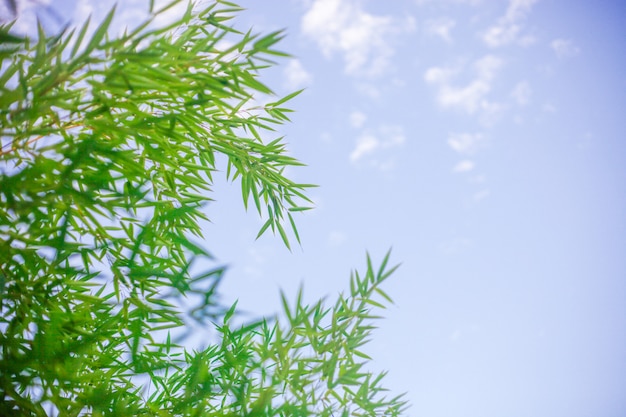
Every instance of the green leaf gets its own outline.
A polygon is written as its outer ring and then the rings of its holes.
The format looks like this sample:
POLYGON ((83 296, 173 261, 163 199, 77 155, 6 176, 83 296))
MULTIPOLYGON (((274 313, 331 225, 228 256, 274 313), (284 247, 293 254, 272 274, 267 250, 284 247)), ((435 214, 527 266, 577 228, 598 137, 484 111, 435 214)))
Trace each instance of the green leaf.
POLYGON ((380 295, 388 302, 391 304, 394 304, 393 300, 381 289, 377 287, 374 290, 380 295))
POLYGON ((364 300, 365 302, 366 303, 382 309, 383 309, 387 308, 382 304, 373 300, 368 298, 364 300))
POLYGON ((17 36, 13 34, 9 33, 9 32, 5 26, 0 26, 0 43, 23 43, 27 40, 25 38, 17 36))
POLYGON ((291 227, 294 234, 298 243, 301 244, 301 242, 299 234, 294 220, 291 214, 290 213, 286 213, 288 214, 288 218, 290 222, 291 227))
POLYGON ((288 210, 292 212, 298 212, 307 211, 313 209, 313 207, 290 207, 288 210))
MULTIPOLYGON (((283 106, 302 91, 294 92, 263 107, 245 109, 258 94, 272 94, 262 71, 274 64, 267 57, 287 55, 274 49, 284 32, 256 35, 227 27, 240 7, 225 0, 204 6, 175 0, 118 36, 110 31, 116 7, 110 10, 89 38, 91 17, 71 29, 48 36, 40 23, 36 41, 10 34, 11 25, 0 27, 1 58, 4 64, 0 77, 0 115, 5 138, 2 154, 5 165, 15 167, 0 174, 0 229, 0 297, 2 304, 0 350, 7 356, 0 363, 7 414, 46 415, 46 408, 73 416, 87 410, 95 415, 209 415, 260 417, 266 415, 361 415, 398 415, 405 403, 379 396, 384 389, 360 367, 370 357, 361 351, 373 330, 371 306, 382 307, 378 297, 391 301, 377 285, 396 269, 388 267, 388 254, 375 274, 369 255, 365 274, 353 273, 348 296, 340 295, 330 309, 321 300, 307 305, 301 286, 292 307, 281 290, 283 314, 273 319, 253 318, 232 326, 238 303, 221 303, 218 288, 227 268, 213 265, 199 269, 197 261, 212 255, 191 237, 202 238, 201 221, 209 219, 202 205, 213 198, 213 173, 226 164, 227 180, 241 178, 241 192, 245 209, 251 196, 263 221, 257 239, 270 227, 291 251, 286 227, 287 221, 299 245, 301 240, 293 213, 309 210, 308 184, 297 184, 286 175, 287 168, 304 165, 286 151, 284 140, 277 131, 293 110, 283 106), (203 336, 201 349, 190 350, 184 340, 191 334, 203 336), (163 26, 157 26, 162 13, 179 13, 163 26), (175 5, 187 5, 182 13, 175 5)), ((155 1, 145 5, 154 11, 155 1)))
POLYGON ((280 105, 292 99, 300 94, 305 90, 301 89, 290 94, 275 102, 266 104, 269 107, 275 107, 280 105))
POLYGON ((269 218, 264 224, 259 231, 255 239, 259 239, 270 226, 273 226, 273 219, 269 218))
POLYGON ((243 72, 239 74, 242 82, 249 87, 259 92, 272 95, 274 94, 272 90, 264 84, 258 81, 255 76, 247 72, 243 72))
POLYGON ((290 323, 294 322, 293 321, 293 317, 292 317, 288 301, 283 291, 281 289, 280 294, 281 300, 283 307, 283 311, 286 315, 290 323))
MULTIPOLYGON (((372 358, 364 353, 355 349, 356 350, 352 350, 352 354, 353 352, 355 355, 368 360, 372 360, 372 358)), ((365 387, 365 384, 364 385, 365 387)))
POLYGON ((291 250, 291 249, 288 238, 283 227, 280 222, 276 222, 276 226, 283 241, 283 242, 288 249, 291 250))
POLYGON ((113 18, 116 9, 116 5, 114 5, 105 18, 95 31, 91 39, 83 52, 83 55, 87 55, 97 47, 104 38, 107 32, 113 18))
POLYGON ((253 44, 253 49, 258 51, 266 50, 270 47, 278 42, 284 38, 284 36, 281 36, 284 31, 280 30, 271 33, 261 38, 253 44))
POLYGON ((91 16, 89 16, 78 33, 78 37, 74 40, 74 46, 71 51, 69 56, 73 58, 77 54, 79 49, 82 44, 86 34, 89 27, 89 23, 91 22, 91 16))
POLYGON ((225 313, 223 321, 225 324, 228 323, 233 316, 235 314, 238 301, 235 301, 231 306, 225 313))

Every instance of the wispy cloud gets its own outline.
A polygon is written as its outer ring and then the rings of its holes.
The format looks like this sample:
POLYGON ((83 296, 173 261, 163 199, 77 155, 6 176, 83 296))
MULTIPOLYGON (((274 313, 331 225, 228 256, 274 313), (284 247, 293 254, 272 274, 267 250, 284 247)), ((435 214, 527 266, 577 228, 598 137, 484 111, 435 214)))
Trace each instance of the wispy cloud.
POLYGON ((385 150, 403 145, 406 140, 404 130, 401 126, 390 126, 386 125, 378 128, 375 133, 365 131, 357 138, 356 145, 349 157, 352 162, 355 163, 367 155, 370 155, 385 150))
POLYGON ((310 73, 306 71, 301 62, 296 59, 291 59, 287 65, 284 70, 285 80, 285 84, 287 88, 292 89, 296 89, 304 87, 310 85, 312 81, 312 77, 310 73))
POLYGON ((248 247, 247 252, 246 260, 242 265, 244 273, 247 279, 255 281, 264 276, 267 265, 267 261, 273 257, 275 250, 272 245, 264 244, 256 244, 256 245, 248 247))
POLYGON ((381 89, 376 84, 367 82, 360 82, 355 85, 356 90, 362 95, 375 100, 379 99, 381 97, 382 93, 381 89))
MULTIPOLYGON (((109 28, 109 33, 120 34, 129 29, 132 29, 149 17, 149 10, 145 2, 134 0, 129 0, 117 5, 115 17, 109 28)), ((110 10, 112 6, 113 2, 95 1, 88 1, 85 0, 76 2, 76 6, 73 10, 73 22, 85 22, 90 15, 98 21, 103 18, 110 10)), ((182 2, 173 6, 167 10, 157 15, 153 22, 154 27, 164 27, 172 23, 183 16, 187 7, 186 3, 182 2)), ((155 11, 166 5, 167 1, 157 0, 155 3, 155 11)), ((93 21, 87 32, 87 39, 98 25, 93 25, 93 21)))
POLYGON ((554 51, 558 58, 566 58, 576 56, 581 51, 571 40, 563 39, 556 39, 551 42, 550 46, 554 51))
POLYGON ((361 128, 364 124, 367 119, 367 116, 363 113, 359 111, 354 111, 350 113, 349 118, 350 125, 355 128, 361 128))
POLYGON ((453 133, 449 135, 447 143, 455 152, 466 155, 475 153, 478 148, 483 144, 485 139, 483 134, 479 133, 453 133))
POLYGON ((510 0, 505 14, 492 26, 483 34, 483 40, 489 47, 498 47, 514 43, 522 45, 527 45, 534 42, 534 38, 529 35, 523 35, 523 23, 530 12, 533 6, 538 0, 510 0))
POLYGON ((473 170, 475 166, 475 163, 471 160, 464 160, 460 162, 453 168, 453 172, 458 173, 465 173, 473 170))
POLYGON ((446 3, 467 4, 473 6, 478 5, 484 1, 485 0, 415 0, 416 4, 419 5, 424 5, 429 3, 433 3, 437 4, 446 3))
POLYGON ((532 94, 532 90, 529 83, 526 80, 521 82, 517 83, 511 92, 511 96, 519 106, 524 106, 530 103, 531 98, 532 94))
POLYGON ((425 25, 425 29, 427 34, 437 36, 449 43, 453 41, 451 33, 452 29, 456 26, 456 21, 450 18, 444 17, 445 18, 433 19, 426 21, 425 25))
POLYGON ((480 112, 486 116, 490 116, 496 113, 500 110, 500 104, 487 100, 487 96, 491 89, 491 85, 493 80, 503 65, 503 60, 493 55, 487 55, 482 58, 474 62, 473 67, 475 74, 475 78, 467 84, 463 86, 459 86, 453 85, 453 80, 460 71, 460 69, 452 67, 431 67, 425 73, 424 78, 427 83, 433 84, 438 87, 436 95, 437 102, 444 108, 457 108, 463 110, 469 114, 480 112))
POLYGON ((381 143, 378 138, 370 134, 363 134, 357 138, 356 146, 350 155, 350 161, 355 162, 362 158, 362 157, 375 151, 379 148, 381 143))
POLYGON ((395 147, 404 144, 406 137, 405 139, 404 129, 400 126, 384 125, 379 128, 379 132, 384 138, 383 144, 383 148, 395 147))
MULTIPOLYGON (((43 0, 41 1, 16 1, 13 3, 16 7, 16 15, 13 15, 13 11, 8 5, 12 2, 6 1, 0 2, 0 23, 5 24, 15 18, 15 22, 12 25, 12 32, 16 33, 25 34, 32 36, 36 36, 38 21, 45 25, 47 19, 51 1, 49 0, 43 0)), ((61 22, 57 21, 58 29, 66 22, 61 22)), ((56 13, 56 9, 52 8, 56 13)))
POLYGON ((314 0, 302 19, 302 32, 315 41, 328 58, 335 52, 342 53, 345 63, 345 72, 351 75, 379 76, 389 68, 389 60, 395 51, 389 41, 389 36, 397 33, 410 31, 414 30, 415 25, 411 17, 404 21, 387 16, 380 16, 369 13, 363 10, 359 0, 314 0))
POLYGON ((488 189, 484 189, 475 193, 474 194, 472 197, 473 201, 476 203, 481 201, 485 199, 490 195, 490 191, 488 189))

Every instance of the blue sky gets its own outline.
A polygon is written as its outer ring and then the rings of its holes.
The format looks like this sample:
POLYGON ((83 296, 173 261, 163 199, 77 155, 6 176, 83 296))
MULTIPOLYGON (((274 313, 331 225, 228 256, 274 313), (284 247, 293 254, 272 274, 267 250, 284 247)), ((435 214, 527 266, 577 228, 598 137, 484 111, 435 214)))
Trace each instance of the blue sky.
MULTIPOLYGON (((626 5, 619 1, 509 0, 267 0, 238 2, 247 9, 234 20, 235 27, 266 33, 283 27, 288 32, 281 49, 295 55, 264 74, 264 80, 281 95, 306 86, 306 91, 291 104, 298 111, 283 129, 291 154, 309 166, 289 172, 297 180, 321 185, 310 192, 317 208, 297 218, 303 245, 290 252, 271 234, 254 241, 262 220, 242 208, 238 185, 216 183, 216 202, 206 208, 213 223, 206 227, 207 247, 230 268, 223 288, 225 300, 239 299, 239 306, 253 314, 272 314, 279 309, 279 287, 293 295, 302 282, 310 300, 346 289, 350 270, 363 267, 366 250, 378 261, 393 246, 392 259, 403 264, 386 288, 396 303, 386 311, 369 349, 373 370, 389 369, 387 384, 394 392, 407 392, 411 416, 444 417, 566 417, 626 416, 626 146, 624 141, 626 92, 626 5)), ((66 1, 52 4, 79 23, 89 11, 101 16, 112 2, 66 1)), ((132 20, 147 1, 131 1, 121 7, 120 22, 132 20)))

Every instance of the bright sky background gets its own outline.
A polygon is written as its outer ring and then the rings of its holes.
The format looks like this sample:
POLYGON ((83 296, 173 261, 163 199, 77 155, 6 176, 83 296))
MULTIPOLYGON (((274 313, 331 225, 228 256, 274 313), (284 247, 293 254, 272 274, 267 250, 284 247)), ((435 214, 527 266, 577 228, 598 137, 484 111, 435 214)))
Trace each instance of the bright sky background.
MULTIPOLYGON (((214 203, 206 209, 214 224, 207 227, 207 247, 223 262, 231 265, 223 289, 226 302, 238 298, 240 307, 258 316, 279 310, 279 287, 293 296, 301 282, 310 300, 346 289, 351 268, 363 268, 366 250, 378 261, 393 246, 392 260, 403 265, 385 288, 397 303, 386 311, 368 351, 375 359, 372 370, 389 369, 387 384, 396 393, 407 391, 413 417, 617 417, 626 415, 626 33, 626 4, 620 1, 548 0, 248 0, 238 2, 248 9, 234 20, 235 27, 266 33, 283 28, 288 32, 281 49, 296 55, 265 74, 264 80, 281 95, 306 86, 307 90, 291 104, 297 110, 290 125, 284 127, 291 154, 309 165, 290 173, 297 180, 321 185, 311 193, 317 208, 297 218, 303 245, 289 252, 275 236, 253 240, 262 223, 254 212, 243 212, 238 184, 217 184, 214 203)), ((112 2, 66 1, 54 6, 61 16, 79 22, 91 11, 101 18, 112 2)), ((130 23, 147 1, 127 1, 121 9, 120 19, 130 23)))

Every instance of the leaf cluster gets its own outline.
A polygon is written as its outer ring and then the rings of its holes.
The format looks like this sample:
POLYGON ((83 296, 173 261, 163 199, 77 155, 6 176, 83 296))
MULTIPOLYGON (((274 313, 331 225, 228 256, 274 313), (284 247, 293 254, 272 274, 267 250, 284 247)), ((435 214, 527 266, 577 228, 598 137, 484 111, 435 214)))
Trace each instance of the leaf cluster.
POLYGON ((37 38, 17 36, 8 24, 0 29, 0 415, 152 415, 335 415, 339 412, 372 415, 396 415, 402 410, 403 401, 378 399, 380 377, 370 376, 354 358, 368 359, 360 349, 372 329, 366 324, 375 292, 387 298, 377 286, 389 275, 383 268, 375 275, 370 263, 365 278, 353 277, 351 294, 331 308, 303 306, 300 296, 294 309, 286 308, 287 325, 265 321, 236 327, 231 323, 236 307, 224 308, 217 297, 217 289, 225 270, 220 267, 197 271, 213 257, 195 241, 202 238, 201 222, 208 219, 202 208, 209 202, 216 172, 223 168, 228 179, 240 181, 244 206, 250 202, 266 220, 258 235, 271 228, 289 246, 288 228, 300 241, 292 213, 308 209, 305 191, 312 185, 296 183, 284 175, 285 168, 302 164, 287 154, 284 141, 274 130, 289 119, 286 105, 299 91, 260 106, 258 98, 275 95, 260 79, 261 71, 285 54, 274 48, 283 33, 275 32, 264 36, 240 32, 226 24, 241 9, 231 2, 217 1, 198 9, 191 6, 166 27, 156 27, 154 20, 181 2, 177 0, 156 11, 151 3, 151 18, 118 36, 110 35, 115 8, 92 30, 89 20, 81 26, 49 37, 39 25, 37 38), (190 352, 178 340, 190 319, 218 332, 206 349, 190 352))
MULTIPOLYGON (((152 379, 162 389, 155 391, 149 400, 167 408, 175 415, 229 416, 399 416, 406 408, 406 402, 399 396, 388 398, 381 382, 386 373, 374 374, 366 369, 369 357, 362 349, 374 328, 372 321, 378 317, 372 314, 372 308, 384 308, 383 303, 392 301, 379 287, 396 268, 387 268, 388 253, 378 270, 374 270, 368 256, 365 276, 353 271, 348 296, 340 295, 332 307, 327 307, 322 299, 311 305, 304 303, 302 289, 292 307, 283 293, 283 314, 276 320, 236 325, 232 319, 236 306, 232 305, 217 328, 222 342, 210 345, 202 351, 184 354, 184 372, 158 376, 152 379)), ((170 345, 161 347, 169 352, 170 345)))

